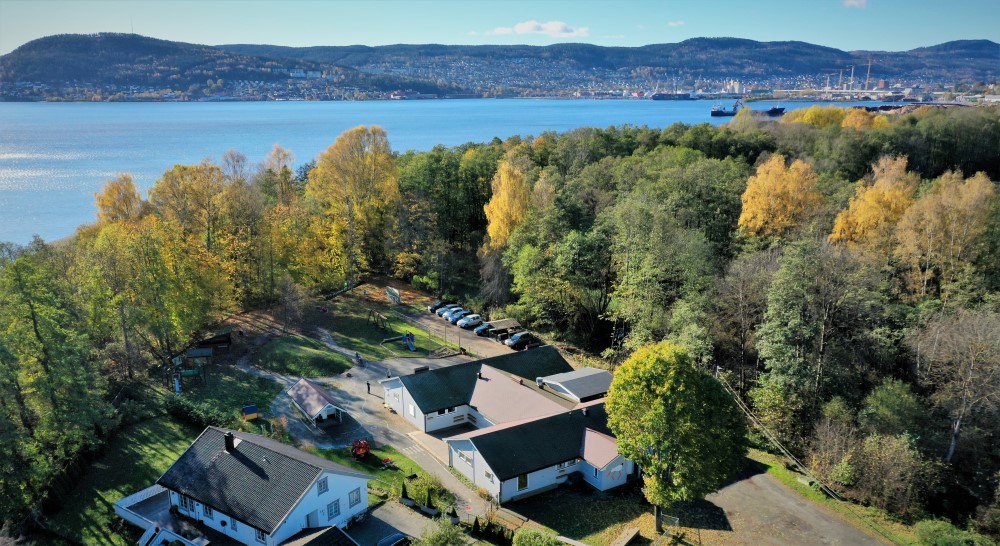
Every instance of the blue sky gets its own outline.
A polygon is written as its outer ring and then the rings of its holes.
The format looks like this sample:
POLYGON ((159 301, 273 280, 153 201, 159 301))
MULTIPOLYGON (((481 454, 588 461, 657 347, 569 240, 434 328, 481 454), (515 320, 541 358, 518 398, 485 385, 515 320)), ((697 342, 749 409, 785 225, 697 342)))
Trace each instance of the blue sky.
POLYGON ((57 33, 133 32, 164 39, 206 44, 263 43, 289 46, 414 43, 543 45, 561 42, 581 42, 612 46, 635 46, 656 43, 671 43, 702 36, 731 36, 765 41, 800 40, 843 49, 904 50, 959 39, 989 39, 1000 42, 1000 3, 996 0, 797 0, 733 1, 711 0, 629 0, 607 1, 579 0, 284 0, 0 0, 0 55, 32 39, 57 33))

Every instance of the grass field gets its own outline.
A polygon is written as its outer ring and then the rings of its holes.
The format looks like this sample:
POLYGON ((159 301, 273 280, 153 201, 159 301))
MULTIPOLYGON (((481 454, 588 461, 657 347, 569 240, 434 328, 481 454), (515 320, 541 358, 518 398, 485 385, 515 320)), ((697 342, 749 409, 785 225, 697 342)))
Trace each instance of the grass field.
MULTIPOLYGON (((375 448, 362 460, 356 460, 351 454, 349 448, 326 450, 313 450, 317 455, 365 473, 372 475, 375 479, 370 482, 369 488, 385 491, 390 499, 398 498, 402 484, 408 476, 416 474, 418 479, 407 482, 408 495, 420 503, 424 501, 428 484, 432 484, 435 492, 433 500, 438 509, 453 505, 455 501, 454 495, 432 479, 419 465, 391 446, 375 448), (394 468, 384 470, 382 460, 388 457, 394 461, 394 468)), ((369 503, 374 504, 382 499, 369 495, 369 503)))
POLYGON ((305 318, 305 323, 314 324, 329 331, 336 342, 349 350, 358 352, 365 358, 371 360, 381 360, 395 356, 425 356, 430 352, 445 345, 443 339, 430 335, 396 315, 389 304, 374 298, 372 288, 368 299, 363 296, 363 288, 360 287, 322 304, 328 311, 324 313, 310 307, 305 318), (389 318, 388 330, 381 328, 370 321, 370 310, 389 318), (407 333, 414 333, 416 352, 410 352, 398 338, 407 333))
POLYGON ((627 487, 623 490, 601 493, 581 484, 574 488, 565 487, 510 504, 508 508, 543 526, 545 530, 594 546, 609 545, 625 527, 639 527, 642 533, 631 544, 649 544, 649 537, 655 536, 654 523, 650 507, 635 487, 627 487))
POLYGON ((274 399, 282 391, 282 385, 269 379, 255 377, 229 366, 215 366, 207 369, 204 382, 198 378, 187 378, 182 390, 183 394, 193 401, 208 405, 222 412, 239 414, 243 406, 256 403, 262 411, 266 411, 274 399))
POLYGON ((86 545, 132 545, 141 533, 139 530, 118 520, 113 508, 114 502, 150 486, 183 452, 200 432, 166 417, 151 419, 131 426, 120 432, 108 446, 103 456, 92 464, 89 470, 65 501, 61 510, 50 518, 50 523, 68 537, 79 537, 80 542, 86 545))
POLYGON ((287 375, 299 377, 326 377, 338 375, 351 368, 352 364, 349 357, 330 350, 320 341, 301 336, 292 335, 271 341, 263 347, 258 357, 258 365, 267 370, 287 375))

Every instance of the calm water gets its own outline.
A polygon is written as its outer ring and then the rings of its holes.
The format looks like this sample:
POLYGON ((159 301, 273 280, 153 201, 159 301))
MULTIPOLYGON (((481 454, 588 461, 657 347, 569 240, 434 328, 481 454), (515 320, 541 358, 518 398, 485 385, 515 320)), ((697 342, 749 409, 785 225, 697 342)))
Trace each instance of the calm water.
MULTIPOLYGON (((217 160, 230 148, 240 150, 253 162, 261 162, 275 143, 293 151, 296 165, 306 162, 328 147, 342 131, 364 124, 378 124, 387 130, 394 150, 427 150, 438 144, 450 146, 518 135, 536 135, 547 130, 563 131, 582 126, 604 127, 625 124, 663 128, 675 122, 723 124, 729 118, 711 118, 709 101, 483 100, 338 102, 135 103, 0 103, 0 241, 27 242, 35 233, 50 241, 69 235, 79 225, 95 221, 94 195, 106 180, 129 171, 143 190, 149 188, 158 176, 175 164, 194 164, 207 157, 217 160)), ((807 107, 813 103, 785 103, 788 109, 807 107)), ((754 102, 755 109, 765 109, 770 105, 754 102)))

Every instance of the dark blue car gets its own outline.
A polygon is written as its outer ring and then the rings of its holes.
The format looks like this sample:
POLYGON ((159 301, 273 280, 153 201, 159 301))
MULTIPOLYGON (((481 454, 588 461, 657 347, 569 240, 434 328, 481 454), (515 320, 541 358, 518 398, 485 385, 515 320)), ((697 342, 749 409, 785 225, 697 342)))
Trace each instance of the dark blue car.
POLYGON ((485 337, 489 335, 489 331, 492 327, 492 323, 484 322, 473 330, 477 336, 485 337))

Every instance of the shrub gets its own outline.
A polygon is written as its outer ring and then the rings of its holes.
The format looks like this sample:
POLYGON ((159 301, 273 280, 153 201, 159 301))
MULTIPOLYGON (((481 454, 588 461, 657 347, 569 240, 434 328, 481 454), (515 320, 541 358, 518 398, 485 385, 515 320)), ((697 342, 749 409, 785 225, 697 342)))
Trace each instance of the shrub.
POLYGON ((914 525, 914 531, 921 544, 929 546, 996 546, 995 542, 980 534, 960 529, 949 522, 944 520, 923 520, 914 525))
POLYGON ((533 529, 522 527, 513 534, 513 546, 561 546, 562 544, 555 536, 533 529))
POLYGON ((208 426, 227 427, 232 428, 238 424, 235 417, 213 408, 209 405, 196 403, 181 395, 171 395, 166 398, 165 405, 168 413, 179 420, 193 425, 199 428, 204 428, 208 426))

